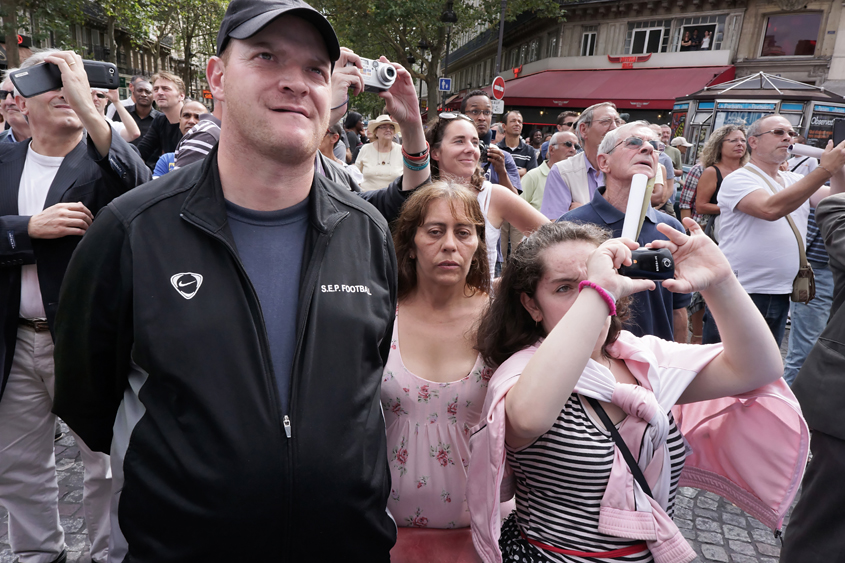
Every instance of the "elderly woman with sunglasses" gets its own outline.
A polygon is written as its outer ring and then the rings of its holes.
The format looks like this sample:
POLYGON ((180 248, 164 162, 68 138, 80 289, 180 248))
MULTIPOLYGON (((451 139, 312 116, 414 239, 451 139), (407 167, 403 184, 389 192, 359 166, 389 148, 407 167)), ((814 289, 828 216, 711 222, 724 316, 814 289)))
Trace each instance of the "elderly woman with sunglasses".
POLYGON ((485 219, 485 234, 491 279, 494 275, 500 229, 505 220, 520 231, 527 234, 548 222, 547 218, 518 196, 503 186, 485 180, 479 164, 480 154, 478 134, 473 120, 466 115, 455 112, 442 113, 426 132, 426 139, 431 158, 425 162, 426 168, 430 166, 432 179, 451 181, 471 188, 476 194, 485 219))

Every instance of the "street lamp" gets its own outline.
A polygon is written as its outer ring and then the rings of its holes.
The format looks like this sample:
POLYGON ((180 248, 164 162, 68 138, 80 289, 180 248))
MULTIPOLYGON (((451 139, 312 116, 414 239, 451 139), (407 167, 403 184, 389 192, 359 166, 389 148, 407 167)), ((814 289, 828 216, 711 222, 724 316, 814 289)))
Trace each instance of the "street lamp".
MULTIPOLYGON (((425 51, 429 49, 430 47, 425 39, 421 39, 417 46, 420 50, 422 54, 422 57, 420 61, 420 72, 422 75, 424 70, 423 65, 423 60, 425 55, 425 51)), ((421 103, 422 91, 422 79, 419 82, 419 94, 418 99, 419 97, 421 103)))
MULTIPOLYGON (((451 29, 453 24, 457 23, 457 16, 453 9, 454 1, 447 1, 446 8, 441 14, 440 21, 446 25, 447 35, 447 42, 443 76, 447 76, 448 71, 449 53, 450 49, 451 29)), ((442 105, 445 104, 445 92, 444 94, 442 105)))

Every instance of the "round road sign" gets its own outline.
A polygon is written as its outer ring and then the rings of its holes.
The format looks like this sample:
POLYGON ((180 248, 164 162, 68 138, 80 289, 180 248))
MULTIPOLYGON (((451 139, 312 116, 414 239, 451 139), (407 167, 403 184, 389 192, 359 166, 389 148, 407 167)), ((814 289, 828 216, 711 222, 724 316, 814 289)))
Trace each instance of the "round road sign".
POLYGON ((492 86, 492 93, 494 98, 498 100, 502 100, 504 96, 505 88, 505 81, 501 76, 497 76, 493 81, 492 86))

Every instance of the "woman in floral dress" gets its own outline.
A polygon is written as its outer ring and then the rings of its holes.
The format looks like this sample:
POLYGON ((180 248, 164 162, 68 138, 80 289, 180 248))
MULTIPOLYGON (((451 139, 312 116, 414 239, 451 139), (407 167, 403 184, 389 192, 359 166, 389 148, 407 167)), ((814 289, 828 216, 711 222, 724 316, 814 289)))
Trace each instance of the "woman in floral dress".
POLYGON ((387 447, 393 483, 388 506, 399 528, 397 545, 391 553, 392 561, 437 561, 439 552, 450 561, 477 561, 469 530, 469 517, 465 497, 470 429, 478 423, 490 373, 474 348, 476 326, 489 301, 490 281, 484 233, 484 219, 475 193, 458 184, 438 182, 419 189, 405 204, 393 231, 399 271, 398 305, 391 346, 382 381, 381 399, 386 419, 387 447))

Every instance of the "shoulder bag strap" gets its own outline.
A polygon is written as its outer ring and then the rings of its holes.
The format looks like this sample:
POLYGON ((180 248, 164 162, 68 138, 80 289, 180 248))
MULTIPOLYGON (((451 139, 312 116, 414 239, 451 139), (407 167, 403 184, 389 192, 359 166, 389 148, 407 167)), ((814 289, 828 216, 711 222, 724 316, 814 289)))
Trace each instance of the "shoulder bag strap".
MULTIPOLYGON (((800 262, 800 267, 804 268, 808 265, 808 261, 806 257, 804 242, 794 222, 789 213, 785 216, 798 242, 800 262)), ((751 166, 746 165, 744 168, 763 179, 770 191, 774 194, 779 193, 772 184, 770 179, 751 166)))
POLYGON ((601 405, 597 400, 591 397, 585 397, 610 433, 617 447, 630 468, 634 478, 643 490, 649 497, 654 498, 646 479, 636 461, 634 457, 613 423, 601 405))
POLYGON ((793 167, 789 170, 793 172, 799 167, 807 161, 810 157, 806 157, 798 163, 793 167))

